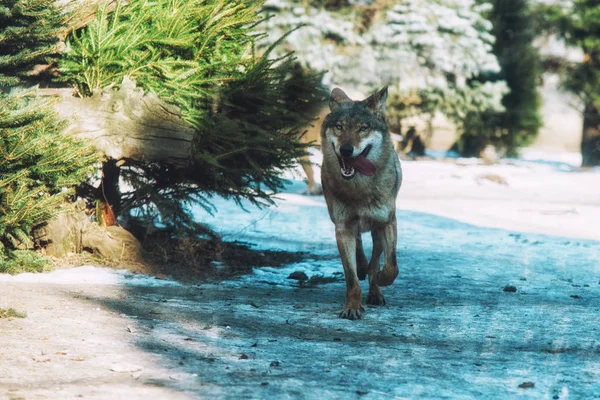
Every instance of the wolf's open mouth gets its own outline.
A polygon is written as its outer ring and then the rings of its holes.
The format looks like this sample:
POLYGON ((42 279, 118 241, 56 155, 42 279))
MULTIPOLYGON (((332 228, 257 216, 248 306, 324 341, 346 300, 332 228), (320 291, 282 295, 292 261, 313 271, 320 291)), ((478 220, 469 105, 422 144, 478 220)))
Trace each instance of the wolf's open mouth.
POLYGON ((354 157, 343 158, 338 156, 342 178, 346 180, 350 180, 355 176, 357 171, 366 176, 371 176, 375 174, 376 167, 371 161, 366 158, 368 155, 373 145, 368 145, 358 156, 354 157))

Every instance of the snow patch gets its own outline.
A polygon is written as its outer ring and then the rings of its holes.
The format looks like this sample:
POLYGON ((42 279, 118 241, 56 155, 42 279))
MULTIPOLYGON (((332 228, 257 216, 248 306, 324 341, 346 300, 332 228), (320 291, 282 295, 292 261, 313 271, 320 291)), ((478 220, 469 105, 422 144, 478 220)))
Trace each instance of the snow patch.
POLYGON ((45 284, 86 285, 114 285, 137 286, 147 286, 151 287, 164 286, 180 286, 181 284, 175 281, 158 279, 153 276, 138 274, 134 274, 126 270, 116 270, 91 266, 84 266, 76 268, 55 270, 48 273, 25 273, 17 275, 0 274, 0 282, 15 283, 41 283, 45 284))

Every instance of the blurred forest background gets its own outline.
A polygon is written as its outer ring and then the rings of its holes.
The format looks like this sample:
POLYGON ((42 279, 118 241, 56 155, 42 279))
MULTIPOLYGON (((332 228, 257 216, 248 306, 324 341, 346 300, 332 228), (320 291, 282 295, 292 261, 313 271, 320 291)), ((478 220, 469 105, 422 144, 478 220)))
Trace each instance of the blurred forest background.
POLYGON ((484 158, 491 163, 501 157, 518 157, 521 149, 533 145, 546 151, 580 153, 582 168, 600 166, 600 5, 590 0, 555 1, 497 0, 232 0, 4 0, 0 8, 0 272, 41 271, 49 266, 48 258, 88 252, 109 262, 140 262, 149 250, 177 238, 188 238, 196 248, 213 249, 220 240, 212 230, 193 220, 188 205, 201 204, 207 212, 215 212, 210 199, 214 195, 268 205, 285 184, 281 172, 294 166, 306 154, 309 143, 301 136, 324 108, 330 89, 337 86, 366 95, 385 85, 391 86, 387 120, 393 132, 404 136, 403 157, 439 154, 484 158), (412 146, 417 136, 424 148, 412 146))

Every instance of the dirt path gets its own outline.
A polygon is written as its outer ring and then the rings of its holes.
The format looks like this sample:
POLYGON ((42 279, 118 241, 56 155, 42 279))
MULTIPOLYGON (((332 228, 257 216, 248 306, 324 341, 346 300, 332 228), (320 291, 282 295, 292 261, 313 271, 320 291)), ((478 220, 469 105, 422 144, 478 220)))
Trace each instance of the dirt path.
POLYGON ((598 282, 558 278, 549 285, 538 281, 542 270, 531 274, 526 282, 515 278, 517 293, 503 292, 503 274, 482 277, 477 267, 463 277, 452 270, 434 271, 406 267, 406 277, 386 293, 390 305, 380 309, 368 308, 366 319, 356 323, 336 318, 343 295, 343 284, 335 283, 311 289, 228 283, 195 287, 156 287, 104 285, 70 285, 19 283, 3 283, 0 307, 11 306, 28 313, 25 319, 0 320, 1 352, 0 396, 9 399, 129 398, 133 399, 236 398, 356 398, 425 397, 504 398, 519 395, 536 398, 592 398, 600 392, 600 332, 596 323, 600 301, 598 282), (534 382, 534 388, 519 388, 524 382, 534 382))
MULTIPOLYGON (((89 267, 34 276, 0 277, 0 308, 13 308, 27 314, 26 318, 0 319, 0 399, 83 399, 295 398, 466 398, 489 399, 520 397, 558 399, 600 398, 600 328, 597 322, 600 309, 600 245, 595 241, 475 226, 423 212, 399 210, 400 227, 398 254, 401 275, 394 285, 384 290, 388 306, 368 309, 364 320, 351 322, 337 318, 345 296, 332 231, 322 199, 290 195, 276 209, 260 213, 233 213, 236 208, 225 203, 217 205, 222 212, 210 221, 226 233, 257 244, 257 248, 287 248, 315 253, 315 257, 281 268, 263 268, 237 279, 194 286, 134 277, 117 271, 89 267), (295 271, 328 278, 332 282, 304 289, 286 276, 295 271)), ((563 215, 541 214, 559 224, 563 215)))

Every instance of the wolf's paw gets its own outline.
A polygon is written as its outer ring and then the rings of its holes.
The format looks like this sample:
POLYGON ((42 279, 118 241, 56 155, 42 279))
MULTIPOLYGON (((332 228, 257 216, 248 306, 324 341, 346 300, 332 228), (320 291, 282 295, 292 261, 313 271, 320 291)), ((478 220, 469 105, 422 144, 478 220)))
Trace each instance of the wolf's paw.
POLYGON ((378 287, 377 290, 370 289, 367 296, 366 303, 368 305, 379 306, 387 304, 385 298, 379 289, 378 287))
POLYGON ((345 319, 354 320, 361 319, 363 314, 365 311, 362 305, 358 307, 360 308, 347 307, 340 313, 339 317, 345 319))

